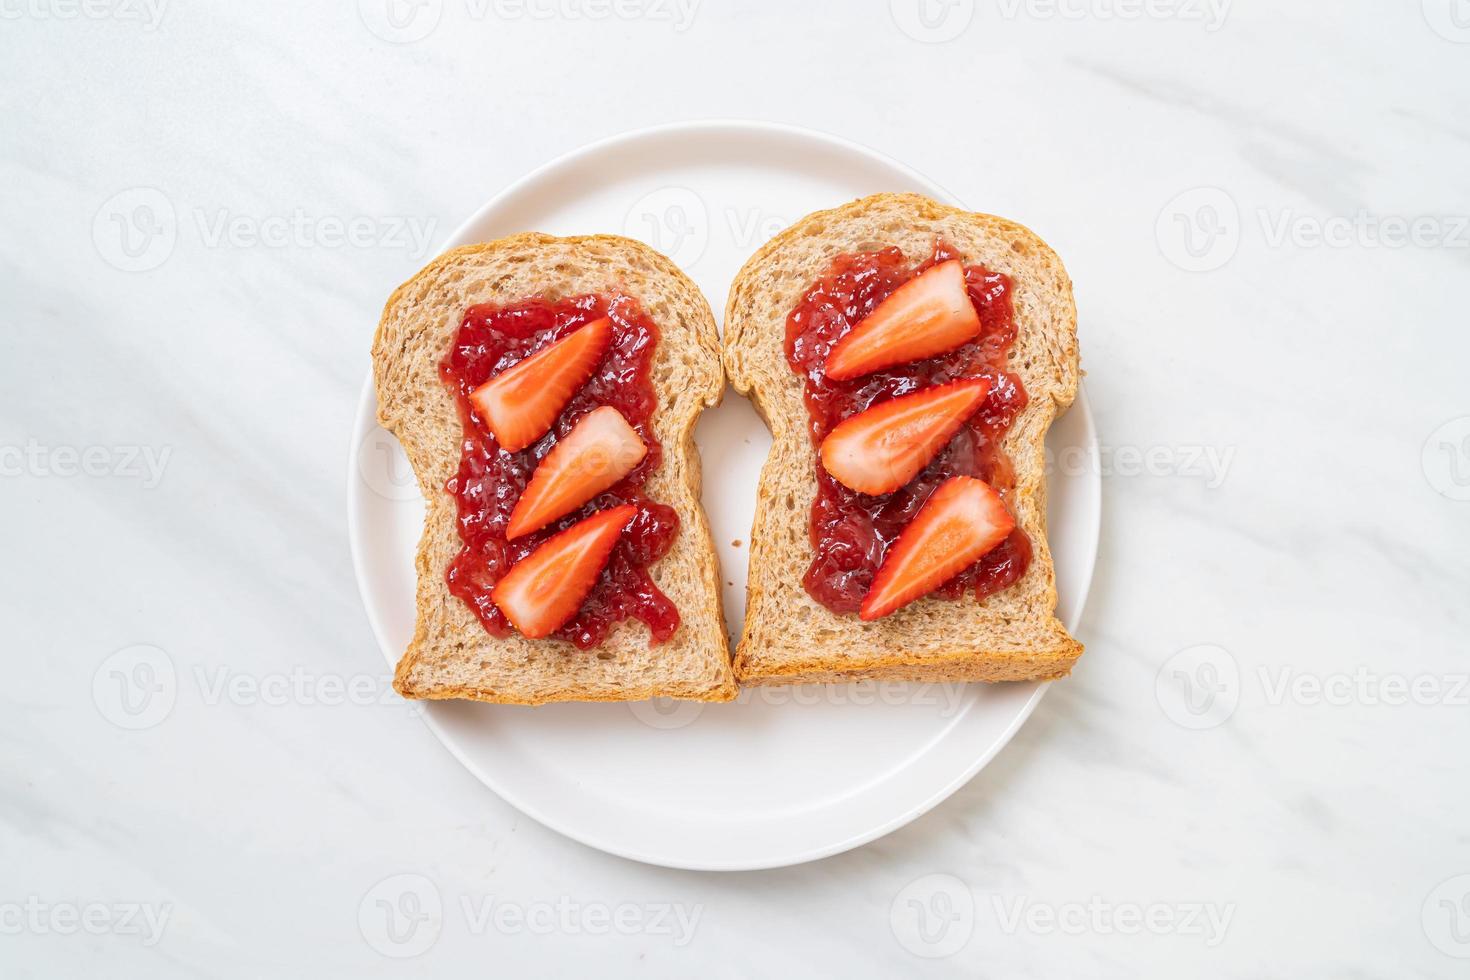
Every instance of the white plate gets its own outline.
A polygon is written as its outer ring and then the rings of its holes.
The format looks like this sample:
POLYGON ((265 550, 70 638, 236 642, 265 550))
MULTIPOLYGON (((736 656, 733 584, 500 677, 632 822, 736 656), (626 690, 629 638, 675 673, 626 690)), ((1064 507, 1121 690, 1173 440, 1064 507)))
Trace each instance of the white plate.
MULTIPOLYGON (((587 845, 644 862, 690 869, 755 869, 793 864, 841 852, 896 829, 944 800, 990 760, 1024 722, 1046 689, 1038 683, 995 686, 860 684, 747 690, 734 704, 568 704, 531 708, 440 702, 427 706, 427 723, 457 758, 504 799, 542 823, 587 845)), ((645 130, 592 145, 542 167, 495 197, 444 245, 448 248, 530 229, 555 234, 619 233, 640 238, 669 255, 701 286, 718 314, 738 266, 765 240, 806 213, 879 191, 913 190, 952 203, 954 197, 914 171, 862 147, 804 130, 740 122, 710 122, 645 130)), ((413 634, 414 554, 424 508, 401 448, 375 422, 376 401, 369 378, 359 406, 348 479, 349 531, 360 588, 374 632, 389 662, 395 662, 413 634)), ((746 556, 758 472, 771 440, 750 404, 729 391, 722 406, 705 414, 696 432, 704 463, 705 504, 720 551, 728 622, 737 633, 743 615, 746 556)), ((1047 439, 1054 459, 1078 464, 1055 467, 1049 490, 1049 522, 1063 622, 1075 629, 1088 588, 1099 536, 1100 486, 1096 436, 1084 393, 1047 439)))

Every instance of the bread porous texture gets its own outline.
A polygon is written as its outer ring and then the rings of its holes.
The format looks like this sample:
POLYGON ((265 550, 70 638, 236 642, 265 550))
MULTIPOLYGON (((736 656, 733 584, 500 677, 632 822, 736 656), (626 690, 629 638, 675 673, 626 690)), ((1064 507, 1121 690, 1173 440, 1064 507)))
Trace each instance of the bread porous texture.
POLYGON ((617 236, 556 237, 528 233, 452 250, 433 261, 394 293, 385 308, 371 349, 381 425, 396 436, 408 456, 428 507, 417 555, 416 625, 413 638, 396 667, 394 688, 406 698, 462 698, 501 703, 643 700, 654 696, 725 702, 736 695, 720 598, 717 558, 700 501, 700 462, 692 431, 700 412, 719 403, 724 386, 716 326, 708 302, 694 284, 667 258, 639 242, 617 236), (681 625, 670 640, 652 645, 646 625, 625 620, 596 648, 581 651, 563 640, 491 636, 466 604, 449 592, 444 571, 461 548, 455 499, 443 489, 459 466, 462 428, 453 395, 440 378, 439 366, 470 305, 508 304, 536 297, 553 299, 591 293, 635 297, 660 330, 651 377, 660 402, 651 422, 665 455, 642 489, 646 497, 676 509, 681 527, 668 554, 648 568, 650 577, 679 610, 681 625))
POLYGON ((739 682, 754 685, 882 679, 933 681, 1021 681, 1066 676, 1083 649, 1055 617, 1055 575, 1046 536, 1045 434, 1054 419, 1074 401, 1079 379, 1076 315, 1070 280, 1059 258, 1039 237, 1012 221, 942 205, 915 194, 879 194, 806 217, 768 242, 741 268, 727 300, 723 344, 724 368, 735 390, 750 397, 772 432, 773 446, 762 471, 750 552, 746 617, 734 664, 739 682), (811 507, 816 493, 816 450, 810 438, 801 376, 791 370, 785 355, 786 318, 838 255, 896 245, 913 264, 931 256, 937 238, 946 241, 969 263, 1009 276, 1017 334, 1006 367, 1020 377, 1029 398, 1001 444, 1015 468, 1015 487, 1006 497, 1019 526, 1031 540, 1034 555, 1019 582, 983 600, 924 597, 884 618, 869 622, 831 612, 807 593, 801 580, 814 555, 809 536, 811 507))

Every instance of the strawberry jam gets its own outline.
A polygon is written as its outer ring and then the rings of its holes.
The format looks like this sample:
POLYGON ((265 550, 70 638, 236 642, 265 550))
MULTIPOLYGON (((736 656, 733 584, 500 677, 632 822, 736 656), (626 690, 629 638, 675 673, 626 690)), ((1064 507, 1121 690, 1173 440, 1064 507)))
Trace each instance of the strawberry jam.
MULTIPOLYGON (((912 266, 896 246, 839 256, 787 317, 786 355, 792 370, 804 377, 804 398, 814 445, 819 445, 837 424, 883 400, 959 379, 987 376, 993 383, 981 408, 913 480, 890 495, 868 496, 844 487, 816 463, 817 494, 811 509, 810 538, 815 554, 802 582, 811 596, 836 613, 857 613, 888 550, 938 485, 956 474, 981 478, 1006 497, 1014 486, 1014 471, 1000 443, 1028 399, 1019 377, 1006 369, 1008 353, 1016 335, 1009 278, 976 265, 964 266, 968 293, 981 321, 979 337, 949 352, 840 382, 826 377, 824 367, 830 348, 899 287, 934 265, 961 256, 940 240, 931 257, 912 266)), ((1026 572, 1033 551, 1028 537, 1018 527, 1005 541, 931 594, 953 600, 969 593, 981 600, 1014 584, 1026 572)))
POLYGON ((633 617, 648 625, 654 643, 670 638, 681 622, 677 609, 652 581, 646 568, 667 553, 680 527, 675 509, 646 499, 641 488, 662 460, 662 449, 650 422, 658 401, 649 375, 659 330, 632 297, 587 295, 556 302, 535 299, 504 306, 486 304, 468 307, 448 353, 440 364, 441 376, 455 396, 464 432, 460 467, 444 488, 456 498, 461 549, 445 571, 449 590, 471 607, 491 635, 508 636, 513 628, 489 597, 493 585, 513 566, 548 538, 596 511, 627 503, 637 506, 637 515, 621 537, 599 579, 574 617, 552 635, 586 649, 599 645, 618 622, 633 617), (469 395, 485 381, 586 324, 607 315, 614 329, 607 351, 585 385, 570 400, 551 429, 535 443, 518 452, 503 451, 470 402, 469 395), (533 533, 507 541, 506 528, 512 510, 540 461, 582 416, 601 405, 617 408, 647 446, 647 455, 625 478, 574 512, 533 533))

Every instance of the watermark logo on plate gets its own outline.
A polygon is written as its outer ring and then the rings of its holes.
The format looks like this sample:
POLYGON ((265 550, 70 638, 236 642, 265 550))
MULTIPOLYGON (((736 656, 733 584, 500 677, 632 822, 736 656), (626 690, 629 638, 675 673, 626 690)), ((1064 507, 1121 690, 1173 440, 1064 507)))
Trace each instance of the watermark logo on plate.
POLYGON ((686 268, 695 264, 703 255, 709 243, 710 227, 708 209, 703 199, 692 190, 682 187, 663 187, 644 195, 630 207, 624 218, 624 232, 630 237, 644 241, 667 256, 676 264, 686 268))

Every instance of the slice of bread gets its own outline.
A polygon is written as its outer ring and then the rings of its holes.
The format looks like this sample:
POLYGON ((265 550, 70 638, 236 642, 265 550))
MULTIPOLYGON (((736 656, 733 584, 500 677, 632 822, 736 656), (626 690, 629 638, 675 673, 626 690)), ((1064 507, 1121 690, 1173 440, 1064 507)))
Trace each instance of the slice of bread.
POLYGON ((1054 616, 1056 597, 1053 566, 1046 538, 1044 437, 1053 419, 1074 400, 1079 374, 1075 308, 1068 274, 1054 252, 1029 230, 1008 220, 941 205, 919 195, 881 194, 808 216, 772 239, 745 264, 733 284, 726 308, 723 353, 726 371, 735 389, 750 396, 772 432, 773 446, 762 472, 751 546, 746 619, 736 654, 736 675, 743 684, 777 684, 861 679, 999 681, 1055 678, 1066 675, 1083 650, 1054 616), (1028 571, 1015 585, 983 600, 923 598, 883 619, 867 622, 830 611, 805 592, 801 578, 814 556, 809 537, 810 510, 815 494, 815 449, 810 438, 801 377, 788 367, 784 347, 787 316, 837 255, 894 245, 915 263, 930 255, 939 236, 965 258, 1011 278, 1017 333, 1007 367, 1021 377, 1030 399, 1002 443, 1015 468, 1016 484, 1008 502, 1035 549, 1028 571))
POLYGON ((700 411, 720 401, 724 385, 715 321, 702 293, 671 261, 639 242, 614 236, 560 238, 530 233, 448 251, 399 288, 387 302, 372 348, 380 423, 399 439, 412 465, 428 507, 417 557, 417 616, 414 637, 397 666, 394 688, 407 698, 464 698, 503 703, 639 700, 656 696, 715 701, 731 700, 736 694, 720 600, 717 560, 700 500, 700 464, 692 433, 700 411), (467 605, 447 590, 445 568, 460 550, 455 501, 443 488, 459 465, 462 430, 454 399, 437 370, 469 305, 615 292, 635 297, 660 330, 651 376, 660 404, 653 417, 654 430, 665 457, 644 486, 645 495, 678 511, 681 528, 668 554, 648 568, 651 578, 677 607, 682 623, 671 639, 651 645, 647 627, 634 620, 623 621, 596 649, 580 650, 560 640, 490 636, 467 605))

